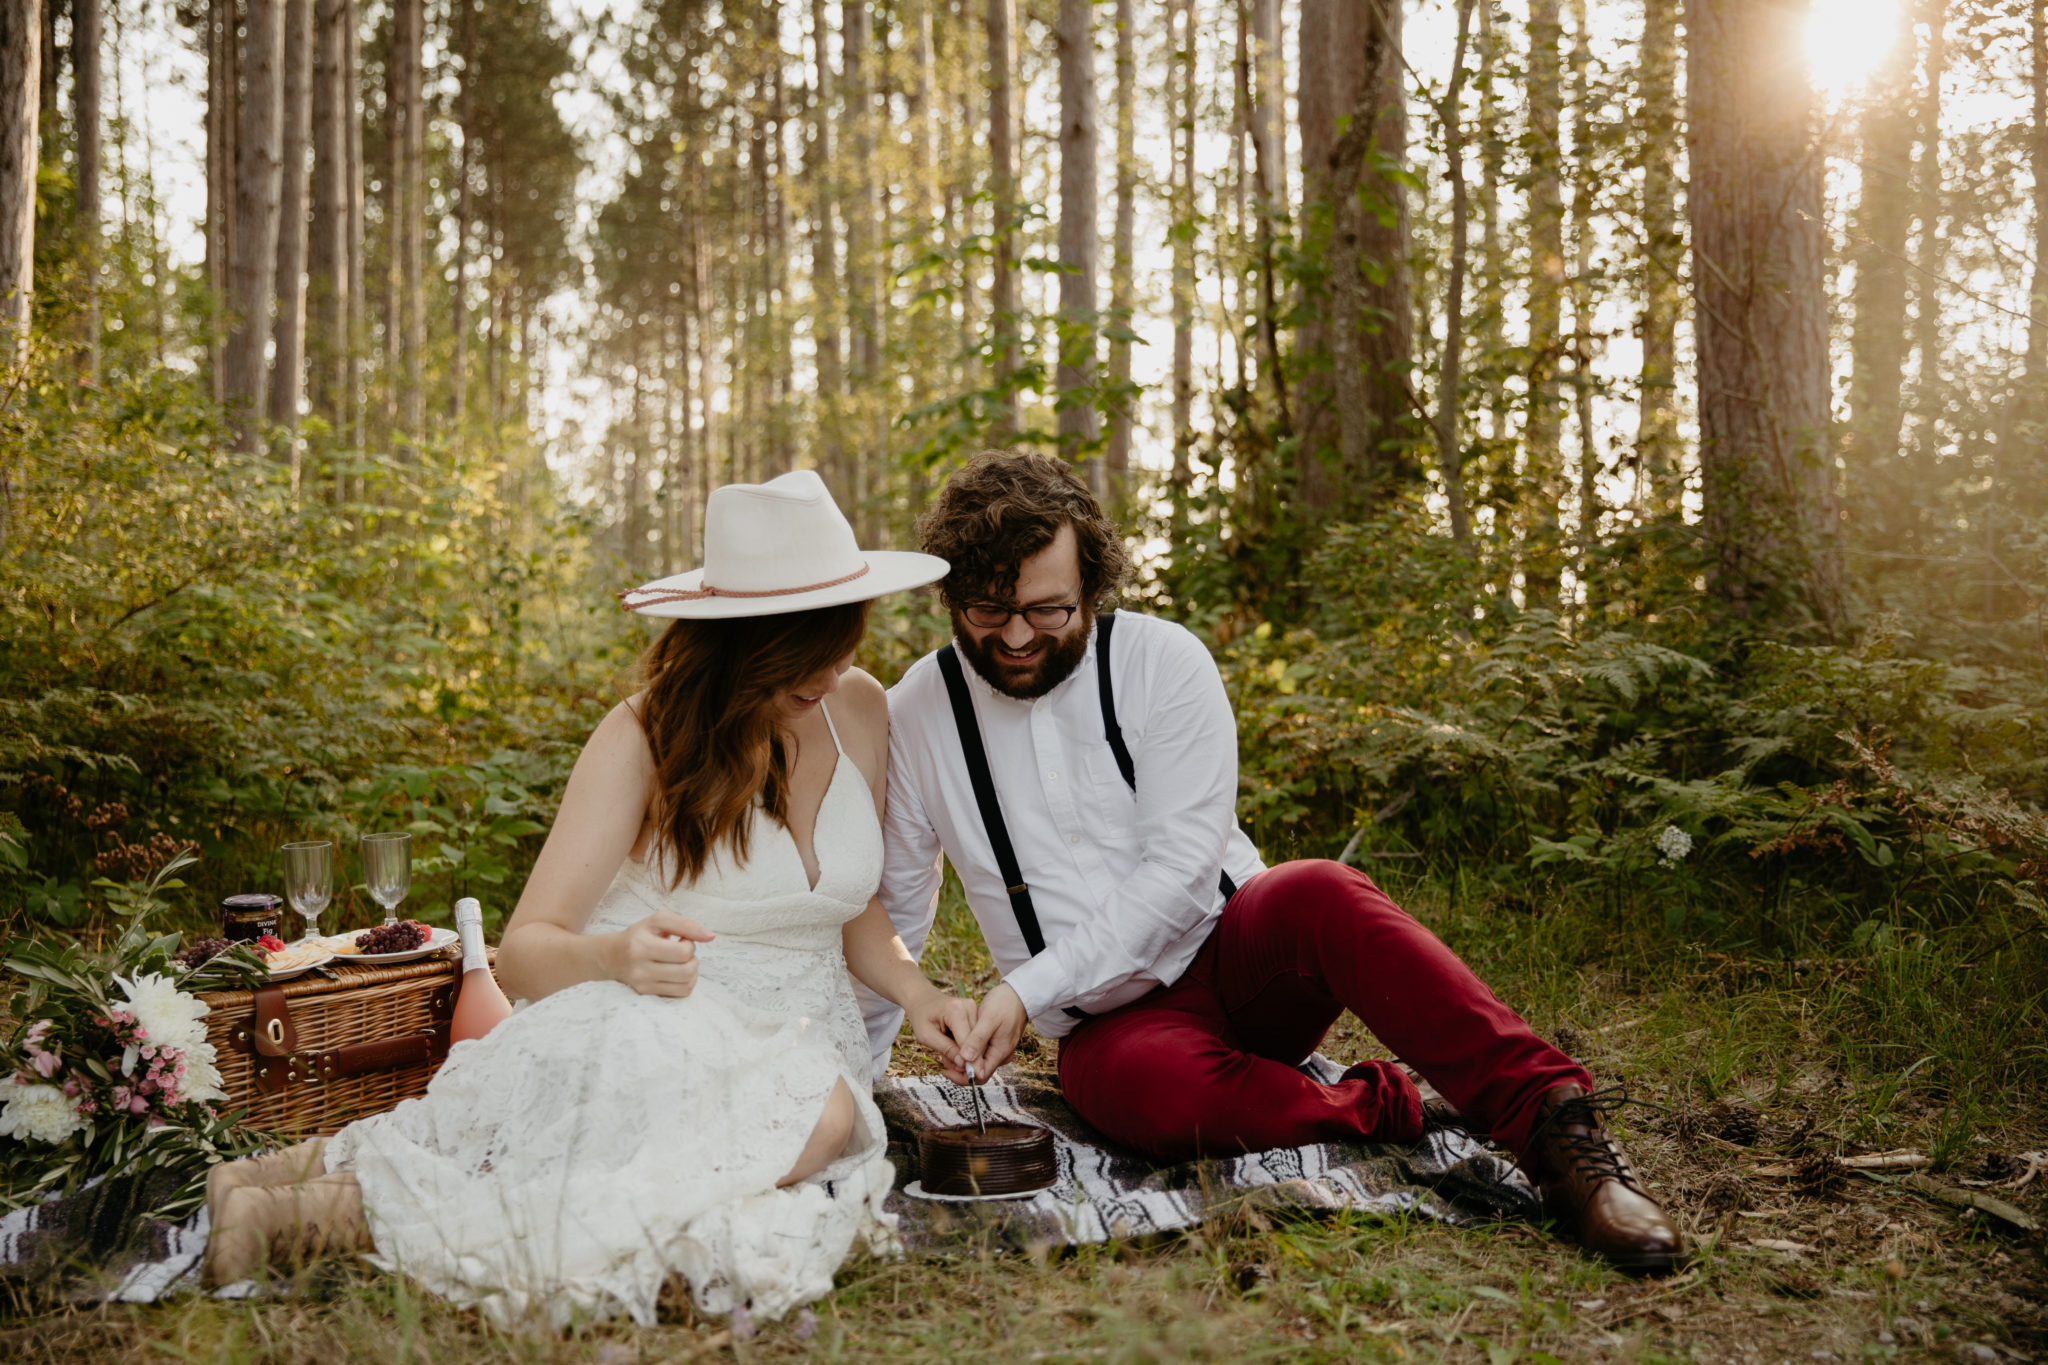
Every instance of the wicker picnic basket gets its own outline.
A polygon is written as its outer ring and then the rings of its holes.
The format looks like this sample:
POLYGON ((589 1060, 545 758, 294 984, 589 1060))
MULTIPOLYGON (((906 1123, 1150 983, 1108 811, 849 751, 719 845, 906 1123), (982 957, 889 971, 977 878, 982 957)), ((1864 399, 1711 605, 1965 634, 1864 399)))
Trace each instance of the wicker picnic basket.
POLYGON ((227 1100, 222 1108, 245 1110, 245 1124, 298 1137, 332 1134, 352 1120, 382 1112, 423 1093, 447 1051, 449 1026, 461 973, 461 955, 452 948, 432 957, 390 966, 336 964, 332 977, 314 975, 249 991, 204 992, 197 997, 211 1008, 206 1020, 227 1100))

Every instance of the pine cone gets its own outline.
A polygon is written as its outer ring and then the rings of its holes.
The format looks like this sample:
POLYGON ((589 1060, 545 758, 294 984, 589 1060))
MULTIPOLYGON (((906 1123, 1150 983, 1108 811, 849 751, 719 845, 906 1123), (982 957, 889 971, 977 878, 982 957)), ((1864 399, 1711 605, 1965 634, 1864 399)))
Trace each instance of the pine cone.
POLYGON ((1714 1172, 1690 1188, 1693 1203, 1703 1212, 1716 1213, 1742 1209, 1750 1203, 1748 1185, 1740 1175, 1730 1171, 1714 1172))
POLYGON ((1708 1111, 1687 1104, 1673 1107, 1663 1120, 1662 1125, 1672 1136, 1688 1144, 1696 1142, 1701 1135, 1710 1125, 1708 1111))
POLYGON ((1994 1151, 1983 1154, 1972 1164, 1969 1173, 1971 1179, 1992 1184, 1998 1184, 2016 1179, 2027 1170, 2026 1163, 2009 1153, 1994 1151))
POLYGON ((1763 1127, 1762 1120, 1754 1109, 1745 1104, 1724 1102, 1716 1105, 1708 1112, 1707 1120, 1711 1131, 1723 1140, 1746 1147, 1755 1145, 1762 1135, 1763 1127))
POLYGON ((1833 1154, 1825 1152, 1816 1152, 1800 1159, 1793 1169, 1793 1184, 1798 1193, 1816 1199, 1827 1198, 1837 1192, 1847 1177, 1847 1170, 1833 1154))

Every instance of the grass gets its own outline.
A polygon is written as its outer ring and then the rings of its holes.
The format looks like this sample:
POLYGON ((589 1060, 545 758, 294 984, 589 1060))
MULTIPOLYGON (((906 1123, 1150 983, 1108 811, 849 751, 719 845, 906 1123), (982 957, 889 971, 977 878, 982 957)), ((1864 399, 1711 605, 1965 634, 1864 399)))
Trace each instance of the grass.
MULTIPOLYGON (((190 1296, 160 1306, 17 1307, 0 1327, 0 1359, 27 1362, 490 1361, 881 1360, 912 1362, 1429 1361, 1584 1361, 2031 1360, 2048 1351, 2048 1270, 2041 1244, 1888 1180, 1853 1174, 1814 1192, 1757 1171, 1821 1154, 1911 1146, 1932 1155, 1937 1179, 1954 1186, 1985 1172, 1984 1156, 2048 1148, 2048 1031, 2042 1018, 2048 944, 1985 924, 1946 929, 1903 925, 1846 954, 1817 939, 1724 932, 1712 952, 1664 931, 1658 906, 1559 899, 1532 913, 1419 885, 1394 889, 1544 1034, 1669 1112, 1637 1111, 1624 1132, 1631 1153, 1701 1252, 1694 1267, 1669 1281, 1632 1282, 1530 1225, 1458 1230, 1421 1220, 1283 1220, 1248 1212, 1173 1238, 1028 1258, 966 1245, 948 1257, 851 1262, 809 1320, 766 1324, 751 1341, 734 1342, 725 1322, 699 1322, 683 1297, 656 1329, 607 1324, 570 1334, 496 1332, 397 1279, 348 1264, 314 1267, 278 1299, 237 1304, 190 1296), (1762 1131, 1752 1148, 1718 1137, 1732 1113, 1753 1114, 1762 1131)), ((955 891, 948 894, 926 960, 934 976, 980 991, 995 978, 955 891)), ((2048 1178, 1992 1192, 2043 1217, 2048 1178)), ((1349 1058, 1376 1050, 1348 1018, 1324 1049, 1349 1058)), ((1019 1065, 1048 1065, 1046 1048, 1019 1065)))

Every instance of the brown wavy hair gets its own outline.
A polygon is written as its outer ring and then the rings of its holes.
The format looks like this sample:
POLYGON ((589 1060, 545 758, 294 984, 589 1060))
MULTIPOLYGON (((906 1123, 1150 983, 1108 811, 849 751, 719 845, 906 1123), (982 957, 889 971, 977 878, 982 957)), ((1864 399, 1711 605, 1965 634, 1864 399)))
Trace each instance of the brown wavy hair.
POLYGON ((1085 601, 1098 612, 1112 609, 1132 570, 1121 527, 1106 517, 1097 501, 1068 463, 1030 451, 987 450, 976 455, 949 479, 917 525, 924 552, 946 559, 952 568, 939 587, 947 606, 956 609, 978 602, 1006 602, 1014 592, 1021 562, 1049 546, 1063 524, 1074 526, 1085 601))
POLYGON ((714 620, 675 620, 643 655, 637 675, 643 695, 637 715, 653 756, 655 793, 651 811, 658 846, 668 854, 675 886, 699 876, 718 845, 728 843, 738 862, 749 858, 750 807, 758 796, 774 820, 787 823, 789 760, 775 703, 792 687, 852 654, 866 632, 867 603, 859 602, 793 613, 714 620))

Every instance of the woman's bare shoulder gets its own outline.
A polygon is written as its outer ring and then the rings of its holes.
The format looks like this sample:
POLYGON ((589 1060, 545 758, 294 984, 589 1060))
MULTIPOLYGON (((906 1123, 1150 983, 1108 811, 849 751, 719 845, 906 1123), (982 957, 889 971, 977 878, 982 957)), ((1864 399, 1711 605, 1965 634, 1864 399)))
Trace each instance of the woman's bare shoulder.
POLYGON ((594 760, 606 766, 626 765, 643 771, 652 767, 652 755, 641 719, 645 696, 644 691, 621 701, 608 712, 592 734, 583 751, 585 760, 594 760))

